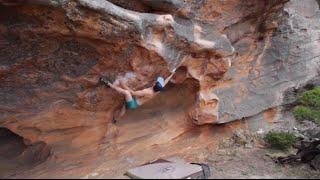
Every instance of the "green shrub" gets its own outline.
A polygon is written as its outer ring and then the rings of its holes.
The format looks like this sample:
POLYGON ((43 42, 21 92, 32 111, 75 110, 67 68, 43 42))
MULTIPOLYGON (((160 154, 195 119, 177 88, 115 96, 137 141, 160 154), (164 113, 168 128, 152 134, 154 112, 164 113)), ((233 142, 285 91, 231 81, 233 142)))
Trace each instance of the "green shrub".
POLYGON ((271 146, 271 148, 282 150, 286 150, 290 149, 295 142, 296 142, 296 138, 294 134, 285 132, 269 132, 269 133, 265 135, 264 140, 267 143, 271 146))
POLYGON ((293 111, 293 114, 296 119, 301 121, 304 120, 309 120, 317 123, 320 122, 320 111, 312 109, 308 107, 301 106, 297 106, 293 111))
POLYGON ((320 87, 317 87, 309 91, 304 92, 299 98, 300 102, 305 105, 308 106, 309 106, 319 109, 320 107, 320 87))

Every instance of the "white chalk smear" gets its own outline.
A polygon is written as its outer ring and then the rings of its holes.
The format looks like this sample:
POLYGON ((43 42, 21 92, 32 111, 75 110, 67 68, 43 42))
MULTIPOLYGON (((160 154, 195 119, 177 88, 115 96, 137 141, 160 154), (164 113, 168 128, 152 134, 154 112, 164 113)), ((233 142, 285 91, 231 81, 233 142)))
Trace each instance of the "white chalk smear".
POLYGON ((132 72, 128 72, 123 76, 118 78, 120 79, 120 80, 126 83, 127 83, 131 80, 135 79, 136 77, 136 73, 132 72))

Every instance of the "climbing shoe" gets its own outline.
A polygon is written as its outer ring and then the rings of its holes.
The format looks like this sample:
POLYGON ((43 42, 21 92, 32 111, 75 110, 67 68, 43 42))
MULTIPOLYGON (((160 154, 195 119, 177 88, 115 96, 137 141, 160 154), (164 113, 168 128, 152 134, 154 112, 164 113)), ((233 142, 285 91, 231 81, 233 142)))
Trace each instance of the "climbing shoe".
POLYGON ((112 123, 115 124, 117 123, 117 120, 113 117, 112 123))
POLYGON ((100 83, 105 85, 108 86, 108 83, 112 83, 110 79, 107 78, 109 77, 103 76, 101 77, 100 77, 99 81, 100 83))

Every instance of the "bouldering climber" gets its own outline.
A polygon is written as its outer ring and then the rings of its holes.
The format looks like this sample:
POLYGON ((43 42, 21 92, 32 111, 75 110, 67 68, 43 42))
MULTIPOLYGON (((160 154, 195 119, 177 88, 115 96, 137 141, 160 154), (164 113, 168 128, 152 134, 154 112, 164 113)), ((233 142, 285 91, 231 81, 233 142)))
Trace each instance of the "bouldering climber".
POLYGON ((100 78, 100 82, 110 87, 115 90, 119 93, 124 95, 125 97, 125 104, 119 112, 113 118, 113 123, 116 123, 116 119, 121 117, 125 114, 126 110, 134 110, 146 102, 151 99, 156 95, 163 90, 166 85, 174 75, 175 69, 174 69, 170 76, 165 79, 164 78, 160 76, 158 77, 154 86, 141 90, 135 91, 128 87, 126 84, 123 80, 118 80, 114 82, 106 77, 104 76, 100 78))

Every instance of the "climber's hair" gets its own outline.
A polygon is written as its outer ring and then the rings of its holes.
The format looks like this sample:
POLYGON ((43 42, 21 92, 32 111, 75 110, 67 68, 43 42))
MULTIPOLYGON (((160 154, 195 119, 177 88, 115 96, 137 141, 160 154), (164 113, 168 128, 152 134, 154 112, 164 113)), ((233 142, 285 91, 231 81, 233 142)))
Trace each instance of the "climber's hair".
POLYGON ((154 92, 158 92, 163 90, 163 86, 158 82, 156 82, 156 83, 153 87, 154 92))
POLYGON ((158 78, 157 76, 157 80, 156 83, 153 87, 154 92, 157 92, 162 91, 165 85, 165 81, 163 77, 159 76, 158 78))

